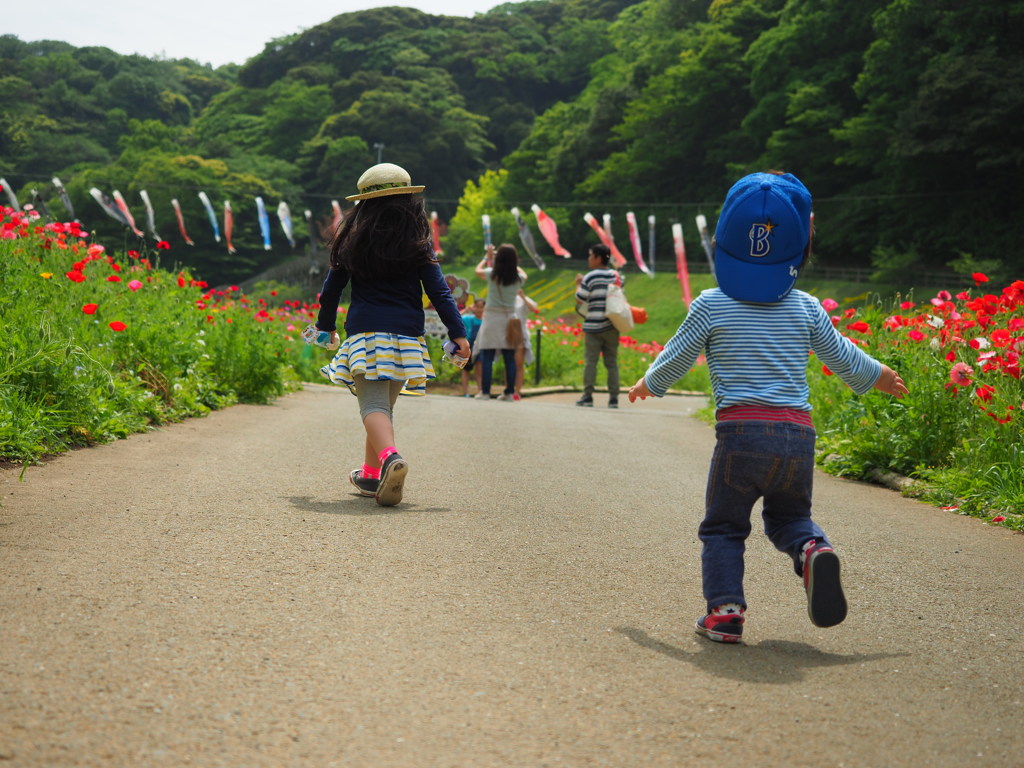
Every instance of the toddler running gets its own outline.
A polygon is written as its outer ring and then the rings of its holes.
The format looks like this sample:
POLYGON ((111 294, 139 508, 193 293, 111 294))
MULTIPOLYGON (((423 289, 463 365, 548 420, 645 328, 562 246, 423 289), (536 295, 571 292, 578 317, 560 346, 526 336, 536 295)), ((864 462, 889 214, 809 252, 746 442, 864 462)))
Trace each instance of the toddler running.
POLYGON ((717 414, 716 441, 707 484, 705 516, 698 530, 702 546, 702 580, 707 613, 696 621, 696 632, 716 642, 740 642, 747 607, 743 587, 745 542, 751 530, 751 511, 758 498, 763 498, 764 531, 774 546, 791 557, 796 574, 802 577, 812 623, 823 628, 841 623, 848 614, 840 579, 840 561, 825 534, 811 518, 815 433, 811 419, 806 369, 810 350, 858 395, 874 388, 899 398, 908 391, 899 374, 866 354, 837 331, 817 299, 793 287, 810 254, 812 233, 811 194, 794 175, 772 172, 747 175, 729 190, 716 227, 713 264, 718 287, 701 292, 674 336, 629 393, 629 401, 659 395, 689 371, 701 353, 706 356, 717 414))

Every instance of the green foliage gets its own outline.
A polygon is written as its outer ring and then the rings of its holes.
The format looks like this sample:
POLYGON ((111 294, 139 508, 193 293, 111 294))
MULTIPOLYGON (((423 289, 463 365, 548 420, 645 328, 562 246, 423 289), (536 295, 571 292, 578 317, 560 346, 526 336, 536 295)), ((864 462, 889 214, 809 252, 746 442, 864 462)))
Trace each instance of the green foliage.
POLYGON ((30 218, 3 208, 6 239, 0 240, 0 279, 6 291, 0 309, 0 459, 28 461, 75 446, 103 442, 146 429, 150 425, 196 416, 235 402, 266 403, 283 393, 295 380, 315 378, 317 365, 287 325, 306 324, 313 315, 307 306, 298 310, 298 300, 269 312, 270 302, 208 290, 184 271, 176 274, 151 267, 152 253, 111 255, 101 246, 89 244, 79 229, 56 224, 38 228, 30 218))
POLYGON ((280 199, 322 221, 376 157, 399 163, 426 185, 428 206, 453 225, 445 255, 470 260, 479 248, 464 226, 481 212, 459 216, 457 198, 487 171, 508 170, 491 215, 536 203, 559 212, 564 244, 577 253, 591 240, 583 212, 658 214, 658 249, 670 250, 669 223, 682 222, 690 251, 698 246, 692 224, 695 213, 713 214, 731 181, 747 171, 776 167, 798 173, 815 195, 816 257, 821 264, 875 265, 880 273, 897 274, 912 255, 916 272, 943 270, 966 254, 988 272, 1010 278, 1024 265, 1015 228, 1006 226, 1024 206, 1024 10, 1017 0, 714 0, 532 0, 507 4, 470 18, 432 16, 412 8, 380 8, 346 14, 273 42, 245 65, 215 69, 189 61, 157 61, 55 42, 26 43, 0 35, 0 170, 24 200, 36 189, 50 209, 61 208, 48 179, 57 174, 68 186, 77 214, 106 241, 142 247, 96 207, 87 190, 122 191, 134 209, 142 188, 155 200, 158 232, 179 244, 169 198, 180 199, 197 245, 175 250, 175 259, 211 282, 238 282, 295 255, 276 230, 269 253, 262 248, 251 197, 261 195, 272 210, 280 199), (225 199, 237 209, 234 256, 212 238, 197 192, 206 191, 220 216, 225 199), (162 188, 158 171, 176 165, 200 172, 169 176, 162 188))

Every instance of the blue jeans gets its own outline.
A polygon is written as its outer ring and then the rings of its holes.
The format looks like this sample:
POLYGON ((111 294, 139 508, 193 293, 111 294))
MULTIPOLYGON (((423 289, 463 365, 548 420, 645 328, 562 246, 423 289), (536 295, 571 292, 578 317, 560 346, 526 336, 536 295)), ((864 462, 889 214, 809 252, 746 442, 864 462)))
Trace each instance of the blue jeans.
POLYGON ((754 421, 721 421, 716 426, 717 441, 708 478, 705 517, 699 528, 699 537, 702 542, 702 569, 703 591, 709 611, 722 603, 737 603, 746 607, 743 587, 745 542, 751 531, 751 513, 756 500, 763 497, 763 517, 766 535, 777 549, 791 556, 797 575, 802 573, 799 557, 803 544, 812 537, 827 543, 826 535, 811 519, 815 434, 812 428, 789 422, 754 421))
MULTIPOLYGON (((515 359, 515 351, 511 349, 501 349, 505 370, 505 383, 504 394, 512 394, 515 390, 516 364, 515 359)), ((482 363, 481 392, 490 394, 492 379, 492 370, 496 349, 485 349, 480 352, 480 359, 482 363)))

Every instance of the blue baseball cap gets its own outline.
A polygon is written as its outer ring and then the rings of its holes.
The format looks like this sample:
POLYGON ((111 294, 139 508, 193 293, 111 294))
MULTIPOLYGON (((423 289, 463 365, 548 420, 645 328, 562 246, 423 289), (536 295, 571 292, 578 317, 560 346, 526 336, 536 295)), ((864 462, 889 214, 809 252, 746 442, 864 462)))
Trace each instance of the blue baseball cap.
POLYGON ((721 290, 734 299, 762 303, 774 303, 782 300, 794 288, 810 235, 812 197, 804 185, 792 174, 755 173, 744 177, 734 184, 727 194, 715 231, 714 271, 721 290))

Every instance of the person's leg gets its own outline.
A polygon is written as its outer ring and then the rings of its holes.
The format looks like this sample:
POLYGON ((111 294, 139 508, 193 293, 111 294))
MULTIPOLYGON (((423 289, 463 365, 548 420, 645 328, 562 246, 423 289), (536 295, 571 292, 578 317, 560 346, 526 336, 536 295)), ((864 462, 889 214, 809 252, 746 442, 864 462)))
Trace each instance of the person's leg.
POLYGON ((479 362, 481 366, 481 381, 480 392, 485 395, 489 395, 492 381, 492 370, 495 353, 495 349, 483 349, 480 354, 479 362))
POLYGON ((801 553, 804 543, 813 538, 829 544, 825 534, 811 518, 815 438, 814 429, 797 424, 781 423, 768 423, 767 428, 771 436, 766 441, 777 452, 782 463, 778 472, 766 480, 762 515, 767 536, 774 546, 791 557, 796 575, 802 575, 801 553))
POLYGON ((515 350, 511 349, 503 349, 502 354, 505 370, 505 383, 504 394, 509 395, 514 394, 517 368, 516 361, 515 350))
POLYGON ((760 430, 750 422, 720 422, 716 427, 717 439, 708 478, 705 517, 699 528, 699 537, 702 542, 702 570, 703 590, 709 611, 723 604, 733 603, 746 608, 743 586, 745 542, 751 530, 750 511, 761 493, 760 478, 772 471, 774 457, 765 454, 760 445, 760 430))
POLYGON ((591 400, 594 392, 596 381, 598 359, 601 353, 601 343, 597 334, 589 333, 584 332, 584 346, 585 362, 583 376, 583 400, 591 400))
POLYGON ((402 381, 384 380, 367 380, 363 375, 354 375, 355 386, 366 437, 365 443, 364 462, 367 467, 378 470, 381 465, 380 454, 387 449, 394 447, 395 440, 393 422, 393 409, 403 385, 402 381))
POLYGON ((524 378, 524 363, 526 350, 524 346, 518 346, 515 351, 515 384, 514 389, 516 394, 521 396, 522 387, 524 378))
POLYGON ((823 531, 811 518, 811 504, 814 462, 814 432, 812 428, 796 424, 780 423, 770 425, 771 441, 784 463, 770 485, 766 485, 763 515, 766 533, 775 547, 792 557, 795 572, 802 577, 808 603, 808 615, 815 626, 828 627, 841 623, 847 616, 847 603, 841 584, 840 561, 823 531))
POLYGON ((610 403, 617 403, 620 390, 620 378, 617 358, 619 346, 619 333, 617 329, 613 328, 602 334, 602 355, 607 374, 607 381, 610 403))

